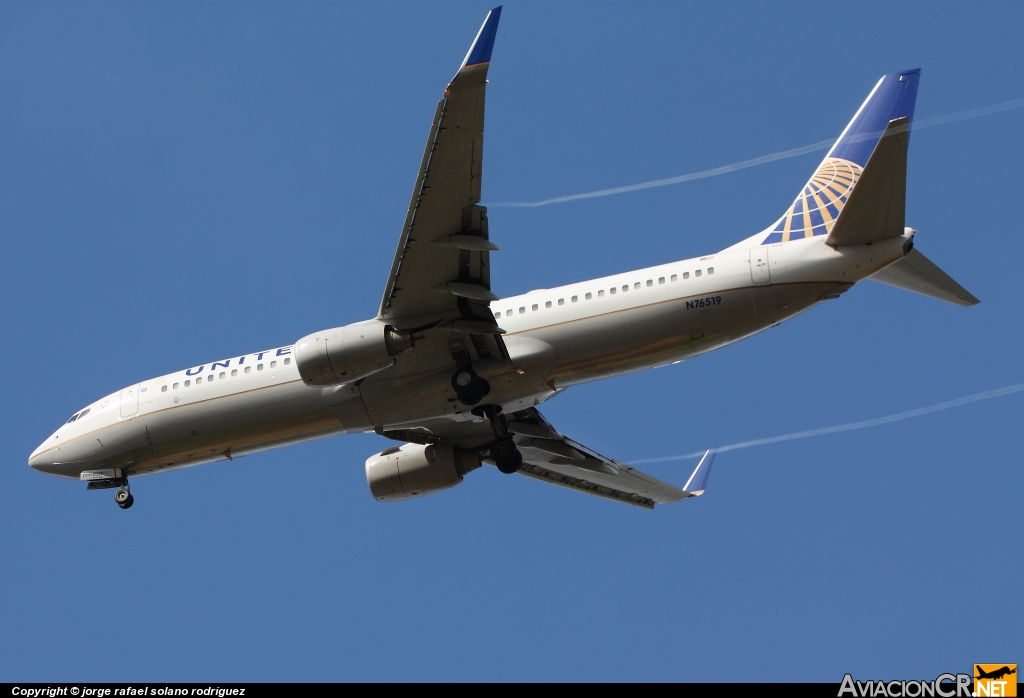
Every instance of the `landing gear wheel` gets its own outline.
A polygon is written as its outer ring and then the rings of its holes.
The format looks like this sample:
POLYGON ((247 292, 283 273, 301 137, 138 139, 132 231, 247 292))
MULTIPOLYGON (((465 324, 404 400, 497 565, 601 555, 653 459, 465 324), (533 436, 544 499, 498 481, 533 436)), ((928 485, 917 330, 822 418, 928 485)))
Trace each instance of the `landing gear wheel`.
POLYGON ((465 367, 458 370, 452 375, 451 384, 453 389, 462 403, 468 405, 476 405, 489 391, 489 385, 485 380, 481 379, 471 367, 465 367))
POLYGON ((498 440, 491 448, 491 455, 501 473, 510 474, 517 472, 521 467, 523 463, 522 455, 519 451, 515 443, 511 438, 503 437, 498 440))
POLYGON ((489 392, 489 383, 483 379, 479 379, 479 383, 475 392, 469 395, 459 396, 460 401, 469 406, 479 403, 489 392))
POLYGON ((134 499, 129 490, 122 488, 115 493, 115 501, 121 509, 128 509, 133 505, 134 499))
POLYGON ((479 377, 471 367, 465 367, 457 370, 453 375, 451 379, 451 383, 454 390, 458 393, 471 393, 475 392, 480 381, 479 377))
POLYGON ((523 462, 522 454, 517 450, 512 456, 511 460, 498 462, 497 466, 500 472, 507 474, 513 474, 517 472, 521 469, 523 462))

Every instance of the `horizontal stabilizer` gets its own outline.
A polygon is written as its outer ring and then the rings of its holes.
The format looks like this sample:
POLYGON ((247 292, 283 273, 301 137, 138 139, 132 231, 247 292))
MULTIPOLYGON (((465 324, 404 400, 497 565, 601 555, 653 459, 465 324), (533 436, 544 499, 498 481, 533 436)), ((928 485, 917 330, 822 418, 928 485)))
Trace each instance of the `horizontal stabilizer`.
POLYGON ((876 281, 935 298, 962 306, 970 306, 981 302, 915 248, 902 259, 867 277, 876 281))
POLYGON ((909 135, 909 118, 905 116, 891 120, 877 144, 836 222, 825 240, 826 244, 833 246, 861 245, 901 236, 904 230, 907 154, 909 135))

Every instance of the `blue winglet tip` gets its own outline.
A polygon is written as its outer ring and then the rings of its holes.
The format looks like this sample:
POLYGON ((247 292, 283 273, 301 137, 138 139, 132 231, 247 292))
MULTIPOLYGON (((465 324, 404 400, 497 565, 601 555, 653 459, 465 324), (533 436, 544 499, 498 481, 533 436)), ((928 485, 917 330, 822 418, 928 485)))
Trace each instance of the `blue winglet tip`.
POLYGON ((463 63, 463 68, 489 63, 490 61, 502 8, 502 6, 498 6, 490 11, 484 21, 463 63))
POLYGON ((698 496, 703 494, 706 488, 708 479, 716 454, 716 449, 709 449, 703 456, 689 479, 683 489, 684 491, 693 496, 698 496))

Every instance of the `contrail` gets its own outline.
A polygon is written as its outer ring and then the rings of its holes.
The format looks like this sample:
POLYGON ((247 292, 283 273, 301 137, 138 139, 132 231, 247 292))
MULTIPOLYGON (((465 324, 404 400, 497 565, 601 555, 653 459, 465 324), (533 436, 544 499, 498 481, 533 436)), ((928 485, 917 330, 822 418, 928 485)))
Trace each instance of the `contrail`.
MULTIPOLYGON (((1005 387, 968 396, 879 418, 792 433, 747 441, 718 447, 717 452, 722 452, 787 441, 882 425, 998 397, 1024 391, 1024 382, 1005 387)), ((632 464, 647 464, 697 458, 704 454, 703 450, 694 453, 629 461, 632 464)))
MULTIPOLYGON (((780 160, 799 156, 831 147, 836 139, 829 139, 809 145, 766 155, 732 164, 678 176, 589 192, 552 198, 535 202, 501 202, 488 205, 494 207, 511 207, 532 208, 573 201, 607 196, 680 183, 712 177, 780 160)), ((1013 100, 970 110, 932 117, 912 123, 913 131, 951 122, 972 119, 1024 106, 1024 97, 1013 100)))
POLYGON ((701 171, 668 178, 584 193, 553 198, 537 202, 524 203, 518 202, 489 204, 489 206, 524 207, 537 207, 577 200, 602 197, 617 194, 674 184, 716 176, 778 160, 790 158, 828 148, 834 143, 834 138, 805 146, 762 156, 741 162, 701 171))

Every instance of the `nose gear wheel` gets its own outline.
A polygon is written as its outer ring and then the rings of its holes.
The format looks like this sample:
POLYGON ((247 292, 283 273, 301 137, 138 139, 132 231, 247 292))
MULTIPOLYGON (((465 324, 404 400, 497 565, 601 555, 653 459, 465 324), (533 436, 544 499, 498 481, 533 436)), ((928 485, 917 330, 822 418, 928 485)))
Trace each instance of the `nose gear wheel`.
POLYGON ((134 504, 134 498, 128 489, 124 487, 122 487, 115 492, 114 498, 118 506, 123 509, 128 509, 134 504))

